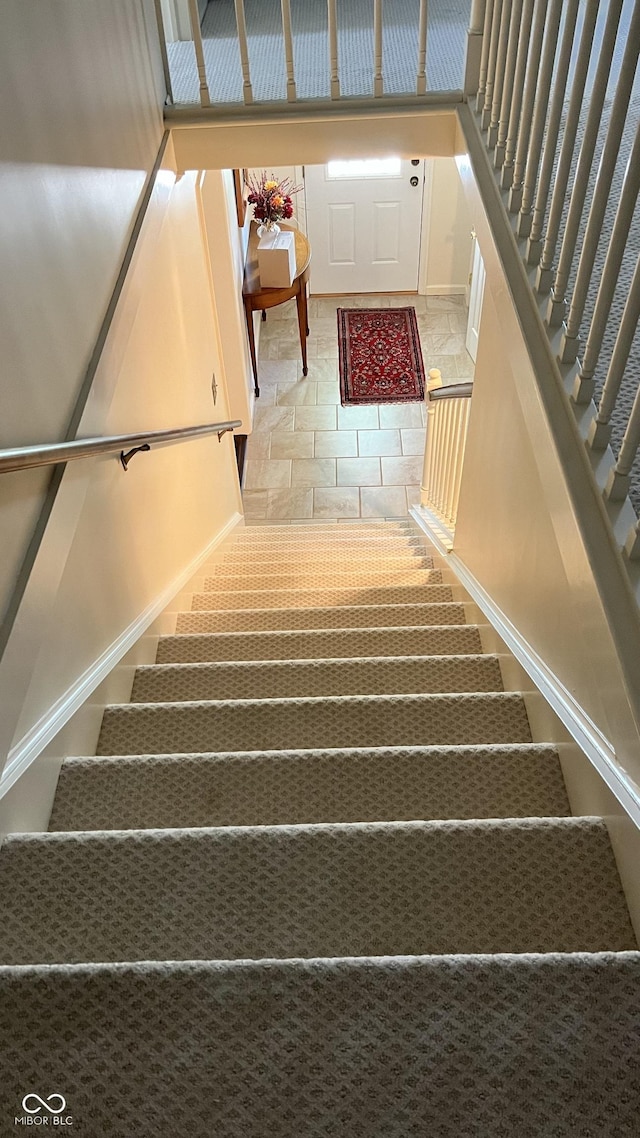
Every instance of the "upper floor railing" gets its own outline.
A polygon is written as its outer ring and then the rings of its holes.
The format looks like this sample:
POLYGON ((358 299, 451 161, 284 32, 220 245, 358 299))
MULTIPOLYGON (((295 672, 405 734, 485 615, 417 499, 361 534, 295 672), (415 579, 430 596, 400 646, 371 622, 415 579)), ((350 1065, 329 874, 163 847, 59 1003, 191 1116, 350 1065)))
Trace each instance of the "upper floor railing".
POLYGON ((628 558, 640 558, 640 525, 623 506, 626 498, 640 516, 640 69, 640 0, 508 0, 487 0, 476 106, 476 118, 526 269, 611 519, 628 558), (626 533, 620 533, 621 516, 627 519, 626 533))
MULTIPOLYGON (((212 0, 204 6, 196 0, 155 0, 169 100, 177 105, 222 106, 314 100, 404 96, 420 97, 434 91, 463 91, 465 55, 472 0, 458 0, 442 8, 442 0, 370 0, 363 10, 362 0, 280 0, 279 6, 259 0, 212 0)), ((476 16, 477 34, 481 34, 481 22, 476 16)))

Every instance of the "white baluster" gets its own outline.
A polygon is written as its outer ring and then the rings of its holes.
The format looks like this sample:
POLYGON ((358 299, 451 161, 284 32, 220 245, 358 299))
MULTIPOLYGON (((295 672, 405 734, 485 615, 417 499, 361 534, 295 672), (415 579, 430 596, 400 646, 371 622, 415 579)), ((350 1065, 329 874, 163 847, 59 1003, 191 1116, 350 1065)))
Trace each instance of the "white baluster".
POLYGON ((539 78, 539 70, 548 4, 548 0, 537 0, 534 15, 526 77, 523 94, 522 107, 518 130, 517 142, 508 204, 509 212, 518 212, 522 204, 523 181, 530 141, 533 113, 539 78))
POLYGON ((460 432, 460 436, 457 448, 457 458, 455 476, 454 491, 452 499, 451 514, 452 525, 456 524, 461 486, 467 437, 468 433, 471 404, 471 399, 460 400, 463 405, 461 415, 460 432))
POLYGON ((640 389, 637 389, 630 417, 622 441, 619 457, 615 467, 611 473, 605 491, 606 496, 611 500, 622 500, 629 491, 630 474, 640 447, 640 389))
POLYGON ((494 0, 486 0, 483 29, 481 58, 480 63, 479 79, 476 100, 476 109, 480 114, 484 107, 487 76, 492 27, 493 23, 494 0))
MULTIPOLYGON (((560 156, 555 177, 549 218, 536 281, 536 289, 541 293, 548 293, 551 289, 553 263, 555 256, 579 122, 584 99, 584 94, 600 0, 587 0, 581 36, 575 67, 560 156)), ((535 216, 532 232, 537 234, 536 241, 541 238, 543 217, 537 222, 535 216)), ((545 161, 550 163, 549 179, 555 160, 555 147, 548 159, 545 152, 545 161)))
POLYGON ((250 74, 250 66, 244 4, 244 0, 234 0, 237 31, 243 79, 243 97, 245 105, 252 104, 254 100, 250 74))
MULTIPOLYGON (((530 235, 532 217, 531 215, 547 118, 550 92, 564 0, 552 0, 550 8, 538 79, 530 141, 526 161, 517 231, 519 237, 526 238, 530 235)), ((573 37, 571 35, 566 59, 567 72, 569 64, 573 37)), ((566 30, 571 12, 567 11, 566 30)), ((573 8, 577 17, 577 6, 574 0, 573 8)))
POLYGON ((287 101, 294 102, 297 100, 294 65, 293 39, 292 32, 290 0, 281 0, 281 6, 285 56, 287 79, 287 101))
MULTIPOLYGON (((562 41, 556 71, 556 77, 548 120, 538 186, 531 216, 531 230, 527 250, 527 262, 536 266, 540 260, 542 232, 557 149, 560 125, 576 28, 578 11, 580 0, 569 0, 567 8, 562 41)), ((527 207, 533 188, 529 184, 529 176, 527 171, 523 196, 523 214, 527 207)))
POLYGON ((524 0, 521 24, 519 28, 516 63, 509 112, 509 118, 504 149, 504 160, 502 164, 501 179, 501 187, 506 190, 512 186, 514 162, 516 150, 526 72, 530 36, 533 17, 534 0, 524 0))
POLYGON ((159 44, 168 103, 173 104, 173 95, 166 40, 164 21, 161 4, 161 0, 154 0, 155 12, 159 35, 159 44))
MULTIPOLYGON (((617 335, 596 418, 590 428, 589 441, 595 450, 606 447, 610 437, 610 421, 614 410, 640 316, 640 258, 639 256, 617 335)), ((609 491, 610 495, 614 498, 618 497, 619 480, 614 475, 609 491)))
POLYGON ((437 369, 432 369, 428 372, 426 387, 426 407, 427 417, 426 440, 423 468, 423 480, 421 488, 421 500, 423 504, 427 504, 427 497, 430 501, 433 484, 434 467, 436 450, 435 445, 436 423, 437 416, 435 403, 430 401, 428 397, 428 392, 442 385, 441 372, 437 369))
POLYGON ((640 0, 636 0, 636 5, 629 25, 628 36, 613 102, 604 146, 598 169, 596 183, 582 246, 575 283, 560 349, 561 362, 572 363, 577 358, 579 342, 578 337, 607 206, 631 96, 640 50, 640 0))
POLYGON ((640 122, 637 128, 631 153, 627 165, 619 204, 606 256, 605 263, 579 374, 573 394, 574 400, 579 403, 586 402, 593 397, 595 372, 619 276, 626 244, 633 219, 636 204, 640 191, 640 122))
POLYGON ((501 16, 495 74, 493 87, 490 120, 488 127, 487 145, 492 149, 496 146, 506 67, 506 61, 509 37, 510 21, 512 6, 511 0, 504 0, 501 16))
POLYGON ((484 104, 481 115, 481 129, 487 129, 490 121, 494 82, 495 78, 498 49, 502 19, 503 0, 495 0, 490 42, 487 76, 485 91, 484 104))
POLYGON ((593 84, 587 119, 572 189, 568 215, 562 242, 559 261, 547 310, 547 321, 551 327, 561 325, 566 313, 566 292, 571 272, 595 149, 613 56, 613 51, 619 23, 623 0, 610 0, 604 32, 599 47, 599 57, 593 84))
POLYGON ((383 27, 382 14, 382 0, 374 0, 374 97, 381 97, 384 93, 383 70, 383 42, 382 31, 383 27))
POLYGON ((428 0, 420 0, 420 8, 418 38, 418 68, 417 73, 416 94, 421 95, 426 94, 427 88, 426 63, 427 45, 428 0))
POLYGON ((199 81, 200 101, 202 108, 211 106, 211 102, 207 79, 204 53, 197 0, 189 0, 189 13, 194 45, 199 81))
POLYGON ((494 166, 499 169, 504 162, 509 116, 513 94, 514 78, 518 53, 518 45, 522 12, 522 0, 513 0, 511 11, 501 101, 499 114, 494 157, 494 166))
POLYGON ((445 401, 442 410, 443 427, 442 454, 442 462, 440 482, 438 489, 438 508, 448 521, 446 508, 452 461, 455 443, 455 400, 445 401))
POLYGON ((329 42, 330 70, 330 83, 331 99, 340 99, 339 63, 338 48, 337 13, 337 0, 328 0, 328 20, 329 42))

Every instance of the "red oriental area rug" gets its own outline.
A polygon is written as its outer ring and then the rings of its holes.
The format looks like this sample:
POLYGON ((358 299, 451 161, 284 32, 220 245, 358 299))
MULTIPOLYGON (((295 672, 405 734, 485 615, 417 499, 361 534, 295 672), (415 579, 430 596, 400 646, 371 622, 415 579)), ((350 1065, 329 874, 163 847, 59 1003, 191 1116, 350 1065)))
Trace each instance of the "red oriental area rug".
POLYGON ((424 397, 424 370, 415 309, 411 307, 378 309, 337 308, 341 399, 342 405, 354 405, 421 401, 424 397))

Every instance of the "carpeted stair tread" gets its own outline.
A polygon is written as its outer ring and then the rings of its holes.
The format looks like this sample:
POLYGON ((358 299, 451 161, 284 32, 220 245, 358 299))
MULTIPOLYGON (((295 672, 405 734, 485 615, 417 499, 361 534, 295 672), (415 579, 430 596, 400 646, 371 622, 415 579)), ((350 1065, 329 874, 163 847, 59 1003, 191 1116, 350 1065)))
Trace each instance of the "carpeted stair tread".
POLYGON ((4 1041, 0 1112, 12 1122, 27 1087, 63 1088, 75 1120, 89 1119, 91 1135, 189 1136, 193 1138, 299 1138, 314 1135, 365 1138, 542 1138, 596 1135, 600 1138, 632 1138, 637 1134, 640 1070, 637 1060, 640 1011, 640 953, 466 956, 341 960, 177 963, 0 969, 0 1032, 4 1041))
POLYGON ((281 660, 334 658, 365 657, 408 654, 415 655, 478 654, 482 648, 478 627, 470 625, 450 626, 350 629, 325 629, 277 632, 186 634, 161 637, 158 642, 157 663, 178 663, 241 660, 281 660))
POLYGON ((567 816, 570 812, 556 749, 533 743, 509 746, 285 751, 67 759, 61 770, 49 829, 53 831, 242 825, 281 825, 302 823, 547 816, 567 816))
POLYGON ((0 849, 0 964, 71 963, 146 960, 245 959, 458 953, 630 950, 637 949, 605 824, 601 819, 569 818, 484 821, 363 823, 275 827, 127 831, 11 836, 0 849))
POLYGON ((498 657, 487 655, 438 656, 326 659, 147 665, 136 668, 131 697, 132 702, 154 702, 197 701, 211 699, 248 699, 377 694, 381 695, 456 692, 502 691, 503 686, 498 657))
POLYGON ((281 588, 228 589, 214 593, 210 592, 194 593, 192 599, 192 611, 212 609, 309 608, 328 606, 371 606, 384 604, 443 603, 454 601, 451 585, 434 585, 415 583, 410 585, 358 586, 289 589, 281 588))
POLYGON ((204 588, 205 593, 216 593, 220 591, 246 589, 308 589, 311 584, 332 588, 379 588, 387 586, 442 585, 442 571, 411 566, 371 568, 356 566, 337 568, 328 561, 324 565, 312 567, 292 565, 290 560, 287 567, 279 566, 256 570, 255 566, 249 571, 242 573, 236 571, 205 577, 204 588))
POLYGON ((325 697, 168 703, 124 704, 106 707, 96 753, 100 755, 128 755, 134 753, 186 753, 217 750, 231 751, 336 747, 411 746, 530 742, 531 736, 524 701, 519 693, 325 697))
POLYGON ((285 608, 277 609, 197 610, 177 613, 176 628, 177 633, 199 633, 369 628, 375 626, 379 628, 421 625, 460 625, 465 623, 465 606, 458 602, 428 603, 417 604, 385 604, 375 605, 359 604, 293 609, 285 608))
POLYGON ((302 545, 297 543, 270 547, 264 546, 254 550, 243 547, 226 552, 221 550, 207 563, 212 566, 226 565, 242 567, 246 571, 267 564, 290 566, 293 559, 298 564, 324 564, 328 562, 337 567, 353 565, 375 565, 381 561, 392 566, 398 563, 410 566, 431 563, 431 567, 443 567, 437 558, 424 556, 424 547, 417 544, 413 546, 403 545, 389 548, 384 544, 378 542, 374 545, 364 546, 360 542, 356 544, 337 543, 317 545, 313 542, 302 545))
POLYGON ((435 571, 443 569, 440 564, 436 565, 433 558, 410 553, 380 554, 364 558, 354 556, 347 550, 342 555, 332 550, 324 552, 315 550, 303 551, 296 549, 294 558, 289 549, 280 557, 275 556, 261 559, 225 556, 207 563, 205 572, 211 571, 213 576, 247 576, 292 570, 292 565, 307 572, 314 570, 329 570, 337 574, 353 572, 394 571, 399 569, 416 568, 435 571))

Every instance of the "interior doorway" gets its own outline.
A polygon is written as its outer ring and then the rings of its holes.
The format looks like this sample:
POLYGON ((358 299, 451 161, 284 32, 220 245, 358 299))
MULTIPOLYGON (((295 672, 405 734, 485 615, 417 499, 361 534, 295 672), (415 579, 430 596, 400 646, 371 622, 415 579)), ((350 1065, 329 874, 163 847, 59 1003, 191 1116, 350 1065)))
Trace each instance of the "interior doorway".
POLYGON ((336 295, 372 293, 409 293, 418 291, 425 169, 425 159, 378 158, 347 161, 332 161, 324 165, 305 166, 305 187, 308 233, 314 253, 312 289, 315 295, 336 295))

